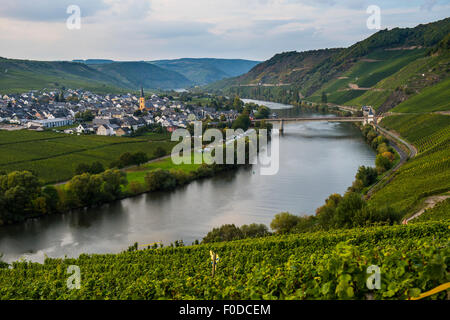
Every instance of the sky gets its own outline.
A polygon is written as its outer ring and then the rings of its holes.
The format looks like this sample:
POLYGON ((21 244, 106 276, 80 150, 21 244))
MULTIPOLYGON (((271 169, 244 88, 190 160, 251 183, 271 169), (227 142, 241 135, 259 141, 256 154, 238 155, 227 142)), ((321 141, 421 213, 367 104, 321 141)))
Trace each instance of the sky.
POLYGON ((450 17, 450 0, 368 0, 182 0, 2 0, 0 8, 0 57, 40 60, 108 59, 124 61, 170 59, 189 57, 241 58, 263 61, 277 53, 294 50, 299 51, 337 47, 346 47, 369 36, 379 30, 367 28, 367 21, 372 14, 365 11, 371 4, 380 7, 380 28, 409 27, 450 17), (79 28, 74 28, 74 11, 66 11, 73 4, 80 9, 79 28))

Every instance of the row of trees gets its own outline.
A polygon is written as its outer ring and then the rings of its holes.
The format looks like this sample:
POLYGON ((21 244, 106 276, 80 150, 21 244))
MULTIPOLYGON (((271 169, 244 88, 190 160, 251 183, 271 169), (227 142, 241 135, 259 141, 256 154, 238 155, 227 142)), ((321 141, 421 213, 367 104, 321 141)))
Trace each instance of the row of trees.
POLYGON ((27 216, 39 214, 45 214, 53 212, 57 210, 57 193, 55 188, 51 186, 43 187, 42 181, 30 172, 26 171, 20 172, 16 171, 8 174, 4 172, 0 172, 0 225, 7 223, 20 221, 24 220, 27 216))
POLYGON ((53 186, 43 186, 42 181, 37 178, 33 173, 26 171, 16 171, 8 174, 4 173, 0 173, 0 225, 22 221, 30 217, 61 212, 74 208, 85 206, 89 206, 111 201, 122 197, 122 186, 127 184, 126 174, 118 170, 107 170, 98 174, 84 173, 75 176, 63 187, 57 189, 53 186))

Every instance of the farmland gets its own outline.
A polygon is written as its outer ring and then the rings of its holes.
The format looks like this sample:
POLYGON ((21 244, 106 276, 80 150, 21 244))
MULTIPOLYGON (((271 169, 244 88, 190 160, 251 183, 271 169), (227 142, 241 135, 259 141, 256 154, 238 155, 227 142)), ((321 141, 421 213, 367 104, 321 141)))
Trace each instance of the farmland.
MULTIPOLYGON (((5 299, 250 299, 366 299, 370 294, 375 299, 407 299, 429 290, 447 281, 446 265, 448 258, 449 222, 432 222, 400 226, 363 228, 269 237, 183 247, 150 249, 103 255, 82 255, 77 259, 46 259, 44 264, 25 262, 14 262, 11 269, 0 269, 0 298, 5 299), (371 265, 379 265, 382 276, 380 290, 371 290, 366 287, 367 269, 371 265), (69 290, 65 282, 69 276, 66 272, 69 265, 79 266, 81 273, 81 285, 79 290, 69 290), (211 274, 210 249, 220 256, 214 278, 211 274)), ((445 299, 446 292, 433 295, 433 299, 445 299)))
POLYGON ((81 163, 91 163, 99 160, 106 168, 113 160, 117 160, 120 155, 125 152, 136 152, 141 151, 146 153, 150 159, 155 158, 154 153, 157 147, 162 147, 168 152, 175 143, 163 139, 166 137, 157 134, 134 138, 124 137, 111 137, 91 135, 69 135, 47 131, 39 132, 22 130, 18 131, 0 131, 0 170, 8 172, 19 170, 31 170, 46 183, 53 183, 67 180, 71 178, 77 165, 81 163))
POLYGON ((407 140, 416 146, 419 152, 417 156, 406 163, 396 174, 393 180, 381 190, 377 192, 369 202, 370 205, 377 206, 384 206, 388 205, 402 211, 406 214, 410 214, 420 207, 428 196, 442 194, 450 189, 450 116, 437 114, 429 114, 417 115, 409 115, 393 116, 383 119, 381 125, 397 132, 407 140))

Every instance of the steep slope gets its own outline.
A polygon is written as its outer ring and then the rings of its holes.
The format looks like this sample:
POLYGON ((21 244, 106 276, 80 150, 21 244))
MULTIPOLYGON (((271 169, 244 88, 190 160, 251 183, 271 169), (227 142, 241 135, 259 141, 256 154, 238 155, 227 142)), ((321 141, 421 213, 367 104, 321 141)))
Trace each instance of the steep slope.
POLYGON ((258 85, 267 86, 274 86, 290 84, 300 81, 311 69, 325 60, 343 49, 325 49, 323 50, 314 50, 303 52, 287 52, 278 54, 270 59, 255 66, 249 72, 238 77, 224 80, 208 86, 212 89, 229 88, 235 86, 254 86, 258 85))
POLYGON ((183 75, 195 84, 198 85, 204 85, 224 78, 237 76, 247 72, 260 62, 256 61, 237 59, 224 59, 202 58, 194 59, 196 58, 184 58, 182 59, 149 61, 154 65, 177 72, 183 75))
POLYGON ((447 65, 448 41, 444 41, 450 32, 450 17, 436 22, 416 26, 415 28, 395 28, 391 30, 382 30, 365 39, 345 49, 319 50, 313 60, 314 51, 282 53, 265 62, 261 63, 246 74, 236 78, 225 79, 206 87, 211 90, 222 90, 229 94, 238 94, 244 97, 274 100, 280 102, 292 101, 298 102, 300 98, 321 102, 322 92, 328 93, 328 101, 340 104, 372 104, 376 107, 385 106, 380 110, 386 110, 405 100, 405 96, 396 92, 397 87, 386 88, 395 82, 401 87, 405 80, 410 80, 411 87, 400 89, 409 91, 407 95, 419 92, 421 88, 434 84, 448 76, 443 71, 448 69, 447 65), (419 69, 429 76, 423 76, 426 80, 414 81, 419 69), (378 83, 395 75, 394 77, 382 85, 378 83), (432 71, 424 70, 424 63, 431 67, 432 71))

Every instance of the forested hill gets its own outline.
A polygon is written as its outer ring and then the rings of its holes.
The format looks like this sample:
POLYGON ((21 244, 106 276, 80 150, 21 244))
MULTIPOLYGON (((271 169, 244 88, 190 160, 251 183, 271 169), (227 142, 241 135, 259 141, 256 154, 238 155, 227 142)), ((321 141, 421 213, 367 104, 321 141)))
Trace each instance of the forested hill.
POLYGON ((245 75, 220 81, 208 86, 208 90, 221 90, 228 94, 238 94, 243 97, 265 99, 281 102, 298 102, 303 98, 317 102, 321 101, 323 91, 328 95, 327 102, 358 105, 371 104, 386 110, 404 101, 410 96, 418 93, 424 88, 436 84, 448 76, 448 35, 450 31, 450 17, 436 22, 419 25, 413 28, 396 28, 389 30, 382 30, 363 40, 345 49, 327 49, 314 51, 281 53, 255 67, 245 75), (397 87, 390 87, 390 83, 397 83, 397 87), (391 77, 390 81, 381 82, 391 77), (402 88, 404 82, 407 87, 402 88), (422 79, 416 79, 420 75, 422 79))
POLYGON ((0 58, 0 83, 1 93, 22 92, 33 89, 54 88, 81 88, 103 93, 115 92, 123 90, 138 90, 142 84, 147 89, 168 89, 185 88, 192 85, 191 81, 175 71, 167 70, 145 62, 118 62, 91 64, 76 62, 68 62, 21 60, 0 58))
POLYGON ((160 67, 180 73, 191 81, 194 85, 202 85, 226 78, 238 76, 247 72, 253 67, 259 63, 259 61, 246 60, 240 59, 225 59, 203 58, 182 58, 182 59, 149 61, 151 63, 160 67))

